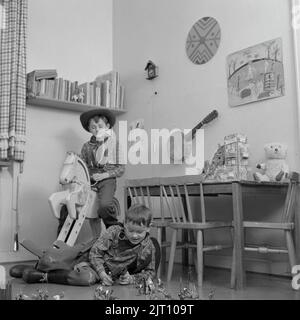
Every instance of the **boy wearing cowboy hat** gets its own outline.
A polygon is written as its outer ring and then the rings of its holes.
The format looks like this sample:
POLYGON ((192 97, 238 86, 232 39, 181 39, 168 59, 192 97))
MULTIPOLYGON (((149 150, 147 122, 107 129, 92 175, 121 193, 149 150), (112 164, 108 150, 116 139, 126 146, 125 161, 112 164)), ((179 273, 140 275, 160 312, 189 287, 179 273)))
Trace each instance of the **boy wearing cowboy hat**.
POLYGON ((80 116, 80 120, 84 129, 92 134, 90 140, 84 144, 81 150, 81 156, 87 165, 90 175, 92 183, 97 192, 99 201, 98 216, 103 219, 106 228, 114 224, 118 224, 117 215, 113 201, 116 188, 116 179, 124 174, 125 169, 125 165, 120 163, 120 154, 119 145, 112 128, 114 125, 116 120, 114 114, 109 110, 92 110, 84 112, 80 116))

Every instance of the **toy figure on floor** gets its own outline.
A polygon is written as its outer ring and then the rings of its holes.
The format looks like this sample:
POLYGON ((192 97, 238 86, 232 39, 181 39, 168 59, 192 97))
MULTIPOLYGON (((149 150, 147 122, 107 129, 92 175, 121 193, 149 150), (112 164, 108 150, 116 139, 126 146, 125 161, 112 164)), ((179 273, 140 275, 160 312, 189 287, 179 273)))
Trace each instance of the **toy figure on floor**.
POLYGON ((49 294, 47 290, 42 289, 38 289, 36 294, 33 294, 30 296, 23 294, 22 292, 18 294, 15 298, 15 300, 61 300, 64 298, 64 294, 62 293, 57 295, 51 296, 49 294))
POLYGON ((102 286, 98 286, 95 290, 94 295, 94 299, 97 300, 117 300, 118 298, 114 296, 113 295, 113 290, 111 289, 107 289, 105 290, 102 286))
POLYGON ((179 299, 182 300, 199 300, 199 297, 195 284, 194 285, 193 283, 192 288, 186 288, 186 287, 181 290, 180 291, 178 295, 179 299))
POLYGON ((149 228, 152 217, 151 211, 146 207, 142 205, 134 205, 128 209, 125 215, 125 223, 111 226, 97 240, 84 245, 83 244, 72 247, 61 241, 57 241, 54 247, 42 253, 40 258, 36 266, 20 265, 16 265, 9 270, 12 277, 21 278, 28 283, 35 283, 42 282, 82 286, 89 286, 99 282, 103 285, 111 285, 115 282, 126 285, 134 283, 136 277, 142 272, 146 273, 148 277, 154 278, 160 263, 160 247, 156 239, 149 236, 149 228))
MULTIPOLYGON (((187 286, 183 288, 182 287, 182 278, 180 278, 180 289, 178 295, 179 299, 182 300, 206 300, 202 297, 201 299, 200 295, 201 295, 199 291, 198 291, 194 282, 192 281, 191 280, 191 270, 189 270, 188 273, 188 279, 187 286)), ((208 300, 213 300, 214 298, 215 293, 215 289, 211 289, 209 293, 208 294, 208 300)))
POLYGON ((191 280, 191 271, 189 268, 188 275, 188 283, 186 288, 185 286, 182 290, 182 278, 180 278, 180 290, 178 294, 179 299, 182 300, 199 300, 199 295, 195 285, 191 280))
POLYGON ((172 296, 170 294, 166 289, 160 279, 157 279, 157 283, 151 280, 153 279, 149 278, 148 279, 144 276, 139 279, 137 283, 138 295, 145 295, 147 299, 152 300, 173 300, 172 296))
POLYGON ((141 272, 137 277, 136 275, 134 283, 136 286, 139 295, 149 295, 153 292, 155 288, 152 278, 148 276, 148 274, 141 272))

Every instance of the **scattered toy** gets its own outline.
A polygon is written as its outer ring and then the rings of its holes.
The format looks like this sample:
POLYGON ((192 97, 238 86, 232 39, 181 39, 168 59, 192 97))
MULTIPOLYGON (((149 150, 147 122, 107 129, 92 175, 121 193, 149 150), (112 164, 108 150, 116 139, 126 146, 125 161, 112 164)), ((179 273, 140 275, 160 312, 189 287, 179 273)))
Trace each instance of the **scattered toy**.
POLYGON ((101 285, 97 287, 96 288, 94 294, 94 299, 97 300, 116 300, 119 299, 111 294, 113 294, 113 290, 111 289, 107 289, 105 290, 101 285))
POLYGON ((165 288, 160 278, 156 281, 158 282, 154 282, 150 277, 146 278, 145 276, 141 275, 140 277, 136 279, 136 287, 138 291, 138 295, 145 295, 146 299, 153 300, 170 300, 174 299, 172 297, 165 288))
POLYGON ((173 300, 173 298, 169 292, 167 291, 162 282, 161 279, 158 279, 158 281, 154 288, 154 289, 151 293, 149 297, 150 300, 173 300))
POLYGON ((64 293, 62 293, 55 295, 51 297, 49 295, 49 291, 48 293, 47 289, 37 289, 37 293, 35 293, 30 296, 26 295, 21 292, 15 297, 15 300, 61 300, 63 297, 64 299, 64 293))
POLYGON ((213 300, 215 293, 215 289, 213 289, 209 292, 208 297, 208 299, 211 300, 213 300))
POLYGON ((192 286, 188 288, 184 287, 179 293, 178 296, 180 300, 200 300, 199 297, 195 284, 192 285, 192 286))

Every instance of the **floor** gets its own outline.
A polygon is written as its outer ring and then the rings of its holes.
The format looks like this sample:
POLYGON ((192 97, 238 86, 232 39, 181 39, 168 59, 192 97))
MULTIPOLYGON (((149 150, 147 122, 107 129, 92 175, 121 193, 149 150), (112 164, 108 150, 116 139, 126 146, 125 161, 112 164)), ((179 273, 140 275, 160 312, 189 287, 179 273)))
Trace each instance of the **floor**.
MULTIPOLYGON (((229 270, 210 268, 205 268, 204 286, 200 294, 201 299, 208 300, 211 293, 213 292, 212 299, 217 300, 300 300, 300 291, 293 290, 291 286, 291 279, 280 277, 271 276, 253 273, 247 273, 246 289, 238 291, 230 289, 230 274, 229 270)), ((63 294, 65 300, 90 300, 94 299, 94 292, 97 285, 90 287, 79 287, 50 284, 27 284, 21 279, 12 279, 12 292, 13 300, 20 293, 31 296, 31 294, 36 293, 40 288, 48 291, 50 297, 56 295, 63 294)), ((187 287, 189 277, 192 284, 197 280, 193 274, 193 269, 184 267, 180 265, 175 265, 172 281, 167 285, 165 281, 167 275, 163 274, 161 278, 167 290, 174 299, 179 299, 178 294, 180 291, 180 279, 182 276, 181 289, 187 287), (188 277, 189 271, 191 275, 188 277)), ((140 295, 134 285, 126 286, 116 285, 110 288, 113 289, 113 295, 119 299, 124 300, 144 300, 148 298, 144 295, 140 295)))

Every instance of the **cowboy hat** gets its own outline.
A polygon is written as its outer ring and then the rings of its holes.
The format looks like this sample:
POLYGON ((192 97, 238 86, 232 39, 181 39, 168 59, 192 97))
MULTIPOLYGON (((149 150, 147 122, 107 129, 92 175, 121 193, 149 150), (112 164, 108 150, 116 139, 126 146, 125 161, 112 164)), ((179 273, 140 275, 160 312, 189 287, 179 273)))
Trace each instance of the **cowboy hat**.
POLYGON ((80 120, 83 127, 86 131, 89 131, 89 120, 94 117, 97 116, 102 116, 106 117, 109 123, 111 128, 114 126, 116 120, 115 116, 110 110, 96 109, 95 110, 91 110, 83 112, 80 116, 80 120))

